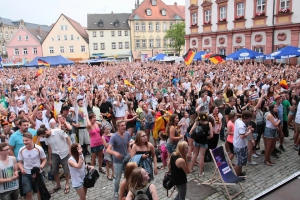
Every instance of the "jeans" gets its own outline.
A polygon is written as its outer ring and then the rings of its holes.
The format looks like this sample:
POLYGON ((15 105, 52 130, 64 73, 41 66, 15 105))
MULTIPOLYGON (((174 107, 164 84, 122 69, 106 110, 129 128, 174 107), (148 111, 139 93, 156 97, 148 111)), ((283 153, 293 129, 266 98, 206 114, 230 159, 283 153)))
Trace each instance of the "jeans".
POLYGON ((3 200, 18 200, 19 193, 19 189, 15 189, 17 190, 8 191, 1 194, 0 195, 0 199, 3 200))
POLYGON ((124 171, 124 167, 123 163, 116 163, 114 162, 113 164, 115 176, 114 183, 114 191, 115 193, 119 192, 119 187, 122 174, 122 171, 124 171))
POLYGON ((178 193, 175 198, 174 200, 185 200, 186 195, 187 191, 187 184, 185 183, 186 184, 176 185, 176 186, 178 193))

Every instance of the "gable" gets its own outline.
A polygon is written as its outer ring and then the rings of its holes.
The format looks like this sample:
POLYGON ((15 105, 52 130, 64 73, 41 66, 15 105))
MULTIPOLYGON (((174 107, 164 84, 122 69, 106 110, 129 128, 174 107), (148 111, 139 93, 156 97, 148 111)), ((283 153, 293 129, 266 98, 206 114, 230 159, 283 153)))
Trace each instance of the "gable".
POLYGON ((141 19, 137 16, 139 15, 134 15, 133 20, 138 20, 141 19))
POLYGON ((213 4, 209 1, 206 1, 206 0, 200 5, 203 7, 207 7, 212 5, 213 4))
MULTIPOLYGON (((10 45, 17 46, 15 45, 20 46, 20 41, 18 40, 18 36, 21 35, 22 39, 22 41, 25 41, 25 35, 28 35, 29 36, 29 40, 27 41, 29 41, 28 45, 32 45, 34 43, 40 45, 41 45, 41 41, 38 41, 35 36, 32 35, 24 26, 20 26, 19 28, 13 36, 7 43, 7 44, 5 45, 9 47, 10 45)), ((25 46, 27 44, 21 44, 25 46)))
POLYGON ((194 4, 193 4, 187 9, 191 10, 195 10, 199 8, 200 7, 194 4))

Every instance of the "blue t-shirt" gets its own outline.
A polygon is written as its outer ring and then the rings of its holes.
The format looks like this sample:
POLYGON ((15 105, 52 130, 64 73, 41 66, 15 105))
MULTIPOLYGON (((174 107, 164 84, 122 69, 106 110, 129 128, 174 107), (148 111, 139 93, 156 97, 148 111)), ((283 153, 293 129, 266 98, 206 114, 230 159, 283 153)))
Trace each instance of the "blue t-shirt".
MULTIPOLYGON (((19 130, 15 132, 10 136, 9 141, 9 145, 14 147, 14 155, 17 159, 18 155, 19 149, 24 146, 23 139, 23 134, 21 134, 19 130)), ((29 128, 28 127, 28 132, 32 134, 32 135, 34 138, 37 134, 36 130, 29 128)))
POLYGON ((109 144, 111 144, 114 151, 118 152, 122 155, 122 159, 119 159, 114 156, 113 157, 113 162, 116 163, 122 163, 125 156, 129 153, 128 151, 128 147, 131 137, 130 138, 130 133, 126 131, 123 138, 118 135, 120 134, 117 133, 113 134, 110 139, 109 144))
POLYGON ((178 82, 179 84, 180 78, 174 78, 172 81, 173 84, 176 88, 177 84, 178 82))

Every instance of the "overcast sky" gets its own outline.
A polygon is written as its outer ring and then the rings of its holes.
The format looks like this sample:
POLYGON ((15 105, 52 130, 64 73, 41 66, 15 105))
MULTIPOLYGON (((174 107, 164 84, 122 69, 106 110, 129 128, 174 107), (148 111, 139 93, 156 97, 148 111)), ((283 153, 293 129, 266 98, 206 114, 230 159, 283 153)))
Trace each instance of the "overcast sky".
MULTIPOLYGON (((132 9, 133 9, 135 4, 135 0, 0 0, 0 17, 15 20, 23 19, 24 21, 39 24, 52 25, 50 24, 55 23, 59 16, 63 13, 67 16, 80 23, 82 26, 86 26, 87 22, 87 14, 100 13, 111 13, 112 11, 115 13, 131 13, 132 9)), ((163 0, 167 5, 171 5, 176 2, 180 5, 184 5, 185 0, 163 0)))

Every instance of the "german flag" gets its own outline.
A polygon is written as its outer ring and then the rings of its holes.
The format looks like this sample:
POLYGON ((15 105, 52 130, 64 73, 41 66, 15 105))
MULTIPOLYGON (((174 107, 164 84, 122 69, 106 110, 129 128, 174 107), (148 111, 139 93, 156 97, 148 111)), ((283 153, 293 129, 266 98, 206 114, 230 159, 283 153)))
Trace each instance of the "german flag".
POLYGON ((41 67, 37 72, 34 78, 36 78, 40 75, 42 74, 43 70, 41 67))
POLYGON ((185 65, 190 65, 193 60, 194 56, 195 56, 195 52, 191 49, 189 49, 187 53, 183 56, 185 63, 185 65))
POLYGON ((289 88, 287 83, 286 80, 284 80, 284 79, 280 81, 279 84, 282 88, 288 90, 289 88))
POLYGON ((135 86, 128 81, 129 80, 124 79, 124 84, 128 86, 134 87, 135 86))
POLYGON ((38 65, 40 66, 44 65, 45 66, 50 67, 50 63, 47 62, 41 59, 38 59, 38 65))
POLYGON ((207 58, 214 64, 224 63, 225 62, 224 58, 227 57, 221 54, 210 54, 207 58))

